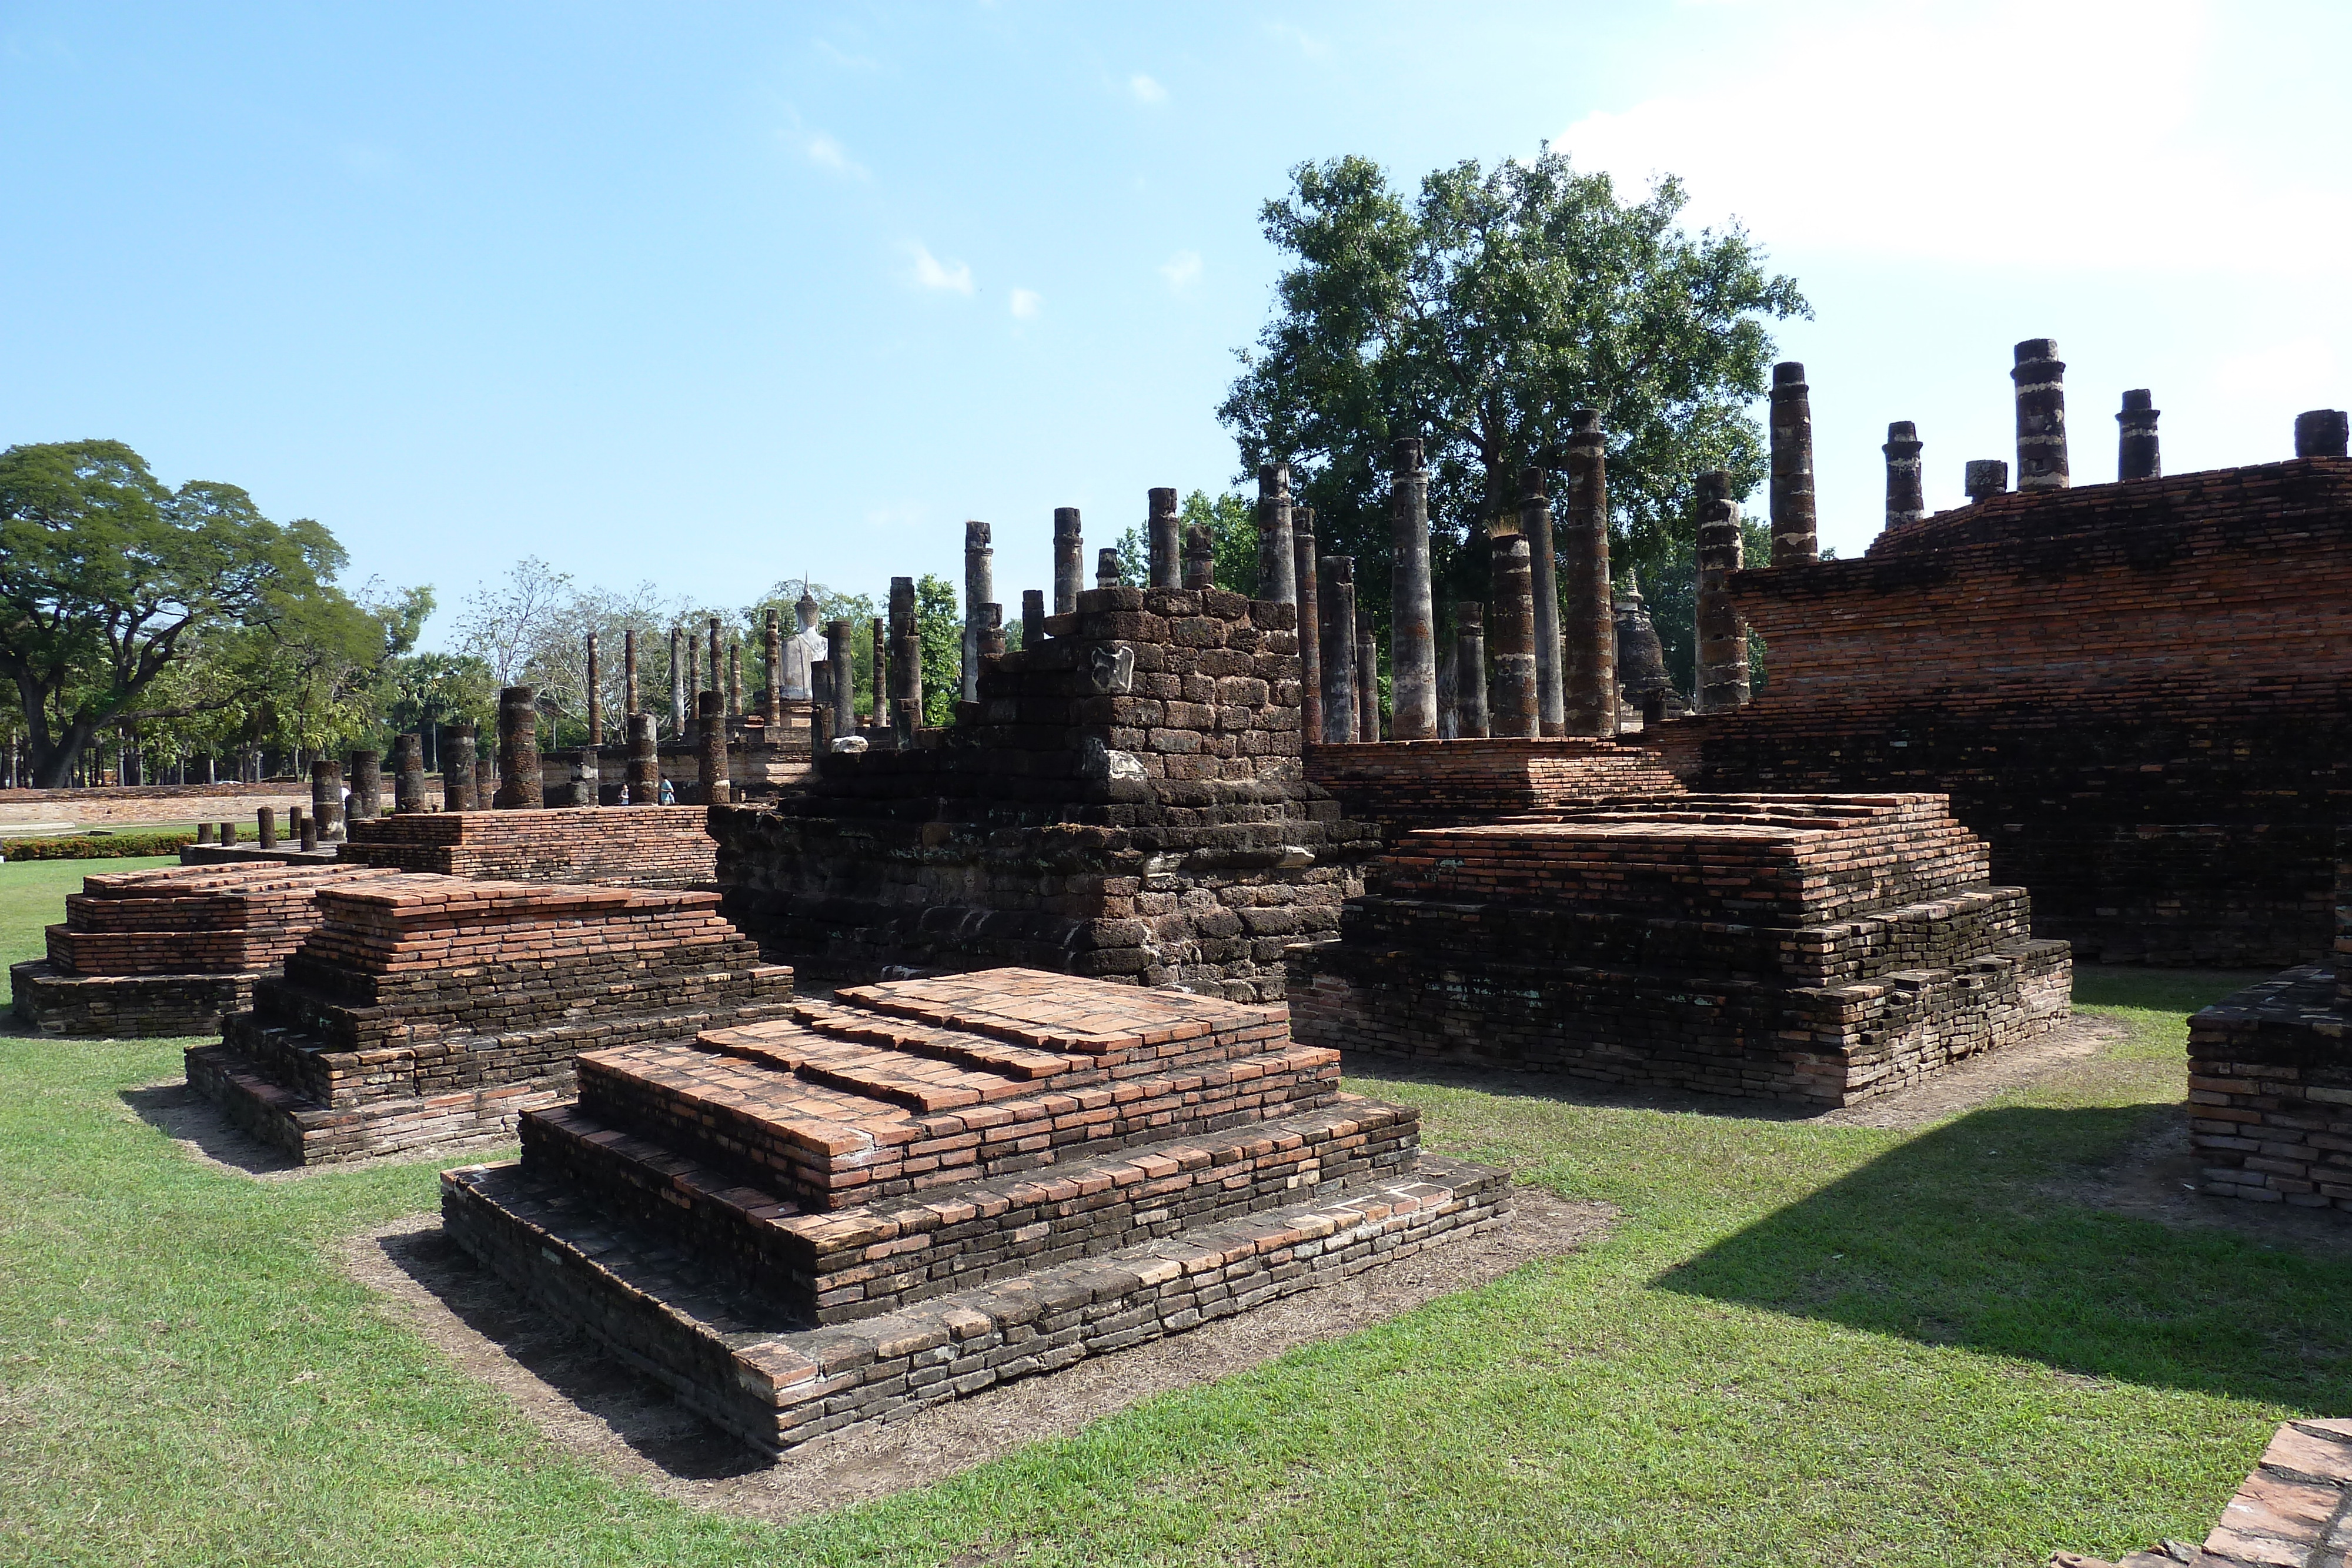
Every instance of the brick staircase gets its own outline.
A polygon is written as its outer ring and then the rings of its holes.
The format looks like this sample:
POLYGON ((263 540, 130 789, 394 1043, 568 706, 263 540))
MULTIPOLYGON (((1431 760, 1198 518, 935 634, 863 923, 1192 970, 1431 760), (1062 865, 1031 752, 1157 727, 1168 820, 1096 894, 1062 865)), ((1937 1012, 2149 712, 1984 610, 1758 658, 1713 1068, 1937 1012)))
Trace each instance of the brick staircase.
POLYGON ((1320 1284, 1494 1217, 1504 1186, 1500 1173, 1423 1156, 1416 1113, 1339 1092, 1337 1051, 1293 1043, 1283 1009, 1020 969, 846 989, 830 1002, 793 1002, 786 1018, 583 1054, 577 1102, 525 1114, 521 1161, 444 1173, 444 1223, 472 1254, 741 1439, 770 1451, 1171 1332, 1320 1284))

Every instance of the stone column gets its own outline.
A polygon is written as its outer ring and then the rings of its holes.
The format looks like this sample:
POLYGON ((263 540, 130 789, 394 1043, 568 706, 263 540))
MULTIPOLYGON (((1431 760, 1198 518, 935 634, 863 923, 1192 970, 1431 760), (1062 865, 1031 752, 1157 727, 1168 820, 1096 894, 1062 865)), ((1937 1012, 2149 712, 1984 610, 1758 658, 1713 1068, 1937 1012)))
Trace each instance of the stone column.
POLYGON ((698 746, 698 779, 702 802, 707 805, 728 804, 732 798, 729 778, 723 694, 714 690, 698 694, 699 736, 698 746))
POLYGON ((1923 444, 1917 438, 1913 421, 1890 422, 1883 450, 1885 461, 1885 500, 1884 524, 1892 528, 1922 519, 1926 516, 1921 455, 1923 444))
POLYGON ((322 836, 319 820, 315 814, 302 814, 298 811, 294 821, 299 848, 305 852, 314 852, 320 848, 322 836))
POLYGON ((891 579, 889 611, 891 640, 891 699, 888 718, 901 747, 911 747, 922 717, 922 684, 919 635, 914 579, 903 576, 891 579))
POLYGON ((1323 732, 1318 591, 1313 507, 1299 507, 1293 509, 1292 534, 1297 611, 1297 642, 1301 661, 1301 736, 1304 742, 1320 741, 1323 732))
POLYGON ((1565 732, 1570 736, 1612 737, 1617 733, 1614 617, 1611 584, 1605 440, 1597 412, 1575 411, 1568 441, 1568 498, 1566 526, 1560 543, 1560 569, 1564 578, 1565 657, 1563 673, 1565 732))
POLYGON ((199 845, 212 845, 215 841, 215 827, 212 822, 203 821, 196 824, 196 833, 195 843, 199 845))
POLYGON ((344 779, 341 766, 330 758, 320 758, 311 763, 311 801, 310 819, 318 823, 320 835, 330 840, 341 838, 343 812, 342 790, 344 779))
POLYGON ((278 843, 278 828, 275 808, 268 806, 257 807, 257 841, 262 849, 275 848, 278 843))
POLYGON ((1392 558, 1391 679, 1391 737, 1401 741, 1435 738, 1437 731, 1435 699, 1435 662, 1426 473, 1423 466, 1423 444, 1415 437, 1395 442, 1391 496, 1392 558))
POLYGON ((2118 483, 2156 478, 2161 476, 2160 451, 2157 426, 2160 412, 2152 406, 2152 393, 2147 388, 2125 391, 2119 413, 2118 483))
POLYGON ((394 814, 412 814, 425 810, 425 778, 421 735, 408 732, 395 737, 393 754, 394 768, 394 814))
POLYGON ((1743 565, 1739 507, 1728 496, 1730 475, 1716 469, 1698 475, 1699 515, 1697 535, 1697 710, 1703 714, 1728 713, 1748 701, 1748 627, 1728 596, 1728 578, 1743 565))
POLYGON ((1076 607, 1076 597, 1083 585, 1083 540, 1079 508, 1064 507, 1054 509, 1054 545, 1053 613, 1058 616, 1074 612, 1076 607))
POLYGON ((640 712, 636 634, 634 628, 625 629, 624 659, 624 714, 625 726, 626 716, 640 712))
POLYGON ((469 720, 457 720, 444 727, 441 747, 444 768, 444 811, 463 811, 479 809, 476 789, 476 759, 478 742, 475 724, 469 720))
POLYGON ((1548 737, 1566 735, 1564 653, 1556 561, 1554 519, 1546 490, 1546 478, 1540 468, 1531 467, 1522 473, 1519 528, 1528 546, 1537 678, 1538 718, 1540 736, 1548 737))
MULTIPOLYGON (((1491 653, 1494 668, 1486 733, 1507 738, 1538 738, 1542 735, 1538 632, 1538 618, 1530 544, 1507 518, 1498 517, 1490 528, 1490 566, 1493 614, 1491 653)), ((1525 472, 1540 486, 1540 472, 1532 468, 1525 472)))
POLYGON ((783 636, 779 612, 772 607, 766 611, 764 624, 764 659, 766 689, 762 707, 762 717, 772 732, 781 727, 782 721, 783 683, 783 636))
POLYGON ((722 648, 721 622, 713 616, 707 622, 709 689, 722 693, 722 720, 731 710, 723 704, 725 686, 725 665, 722 648))
POLYGON ((741 643, 740 639, 729 638, 727 645, 726 717, 740 718, 746 714, 743 699, 741 643))
POLYGON ((1321 727, 1315 737, 1327 744, 1350 744, 1356 740, 1360 705, 1357 695, 1354 560, 1352 557, 1325 557, 1320 560, 1317 576, 1319 598, 1318 632, 1320 643, 1321 727))
POLYGON ((964 614, 961 676, 961 698, 965 701, 977 701, 982 608, 994 601, 992 530, 987 522, 966 521, 964 547, 964 614))
POLYGON ((680 732, 683 737, 692 740, 698 733, 698 694, 703 688, 701 677, 701 642, 699 638, 689 636, 687 641, 686 680, 688 705, 680 732))
POLYGON ((1486 671, 1486 642, 1483 604, 1474 601, 1457 601, 1454 607, 1456 630, 1454 666, 1454 706, 1458 737, 1483 738, 1489 735, 1486 671))
POLYGON ((498 763, 494 758, 485 757, 477 758, 474 767, 474 799, 481 810, 492 809, 495 803, 495 797, 500 782, 498 774, 498 763))
POLYGON ((1175 591, 1182 586, 1181 544, 1176 489, 1172 487, 1153 487, 1149 490, 1147 534, 1150 565, 1149 587, 1175 591))
POLYGON ((2018 487, 2021 492, 2067 488, 2070 483, 2063 382, 2064 364, 2058 358, 2054 339, 2027 340, 2015 345, 2012 378, 2015 383, 2018 487))
POLYGON ((853 624, 848 619, 836 619, 829 623, 827 629, 828 664, 832 672, 831 691, 835 735, 853 734, 856 728, 852 649, 853 624))
POLYGON ((1106 547, 1098 550, 1095 586, 1099 590, 1124 586, 1124 571, 1116 549, 1106 547))
POLYGON ((1969 499, 1974 503, 2008 492, 2009 465, 2005 460, 1969 460, 1964 467, 1964 489, 1969 499))
POLYGON ((1819 559, 1811 423, 1808 386, 1801 362, 1788 361, 1775 364, 1769 398, 1771 566, 1811 565, 1819 559))
MULTIPOLYGON (((1378 743, 1381 738, 1378 674, 1378 656, 1375 640, 1369 625, 1359 622, 1356 642, 1356 670, 1359 713, 1357 726, 1359 740, 1378 743)), ((1392 648, 1391 660, 1392 687, 1394 675, 1392 648)), ((1433 670, 1431 683, 1433 702, 1433 670)))
POLYGON ((686 664, 682 652, 684 638, 681 629, 673 626, 669 638, 670 645, 669 671, 672 730, 674 735, 683 737, 686 732, 688 691, 686 664))
POLYGON ((626 717, 628 753, 625 778, 629 801, 633 805, 655 805, 659 800, 660 770, 654 715, 647 713, 632 713, 626 717))
POLYGON ((1213 586, 1213 537, 1207 524, 1191 524, 1183 528, 1182 588, 1189 591, 1205 590, 1213 586))
POLYGON ((884 620, 877 617, 871 620, 869 628, 872 679, 872 727, 878 731, 888 727, 888 664, 884 620))
POLYGON ((604 738, 603 707, 601 691, 602 668, 599 647, 599 633, 593 631, 586 633, 586 715, 589 746, 601 746, 604 738))
POLYGON ((2294 423, 2294 452, 2298 458, 2347 456, 2347 445, 2352 445, 2352 416, 2340 410, 2314 410, 2298 414, 2294 423))
POLYGON ((575 781, 575 804, 583 807, 594 807, 601 804, 601 754, 599 747, 589 746, 580 748, 577 759, 578 777, 575 781))
POLYGON ((542 809, 544 797, 536 732, 536 688, 528 685, 502 688, 499 709, 499 758, 501 779, 493 804, 499 809, 542 809))
POLYGON ((372 749, 354 749, 349 754, 348 762, 352 795, 348 816, 363 821, 373 821, 382 814, 382 784, 381 754, 372 749))
POLYGON ((1259 494, 1256 517, 1258 535, 1257 601, 1297 604, 1297 595, 1295 547, 1293 543, 1289 474, 1286 463, 1263 464, 1258 470, 1259 494))
POLYGON ((1023 596, 1023 631, 1024 650, 1034 650, 1042 646, 1045 639, 1045 613, 1043 591, 1026 590, 1023 596))
POLYGON ((232 845, 237 842, 237 827, 235 821, 224 820, 218 825, 219 834, 217 841, 223 845, 232 845))
POLYGON ((981 606, 980 651, 984 668, 987 661, 1000 657, 1006 652, 1005 638, 1003 621, 1003 605, 991 601, 981 606))

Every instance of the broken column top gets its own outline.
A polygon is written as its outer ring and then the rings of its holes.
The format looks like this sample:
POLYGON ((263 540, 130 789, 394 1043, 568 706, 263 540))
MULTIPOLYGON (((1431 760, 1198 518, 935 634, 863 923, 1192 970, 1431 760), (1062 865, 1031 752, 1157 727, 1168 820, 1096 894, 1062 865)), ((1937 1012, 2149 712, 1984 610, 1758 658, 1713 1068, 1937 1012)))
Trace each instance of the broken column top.
POLYGON ((1056 507, 1054 511, 1054 532, 1056 541, 1076 541, 1082 538, 1080 509, 1075 507, 1056 507))
POLYGON ((2018 487, 2021 491, 2067 488, 2070 479, 2063 381, 2065 365, 2059 358, 2054 339, 2032 339, 2015 344, 2012 375, 2015 385, 2018 487))
POLYGON ((967 549, 991 548, 992 540, 991 524, 983 521, 969 520, 965 524, 965 545, 967 549))
POLYGON ((1599 411, 1589 409, 1571 410, 1569 443, 1571 447, 1582 444, 1600 444, 1605 442, 1601 425, 1601 417, 1599 411))
POLYGON ((1964 468, 1964 488, 1969 500, 1974 501, 2006 493, 2008 489, 2008 463, 2003 460, 1969 460, 1964 468))
POLYGON ((2116 417, 2119 427, 2118 482, 2125 482, 2159 477, 2162 474, 2157 424, 2160 411, 2154 409, 2150 389, 2126 390, 2116 417))
POLYGON ((1698 472, 1696 481, 1698 504, 1703 509, 1720 506, 1728 503, 1732 475, 1727 470, 1716 469, 1698 472))
POLYGON ((1418 437, 1400 437, 1393 444, 1393 466, 1399 474, 1419 473, 1423 467, 1423 441, 1418 437))
POLYGON ((1794 391, 1808 389, 1802 362, 1793 361, 1781 361, 1773 365, 1772 385, 1776 392, 1784 389, 1794 391))
POLYGON ((2297 457, 2343 457, 2352 455, 2352 416, 2343 410, 2323 409, 2305 412, 2297 416, 2294 424, 2294 451, 2297 457))
POLYGON ((1530 465, 1520 470, 1519 478, 1520 496, 1523 503, 1538 503, 1547 499, 1547 481, 1544 470, 1538 466, 1530 465))

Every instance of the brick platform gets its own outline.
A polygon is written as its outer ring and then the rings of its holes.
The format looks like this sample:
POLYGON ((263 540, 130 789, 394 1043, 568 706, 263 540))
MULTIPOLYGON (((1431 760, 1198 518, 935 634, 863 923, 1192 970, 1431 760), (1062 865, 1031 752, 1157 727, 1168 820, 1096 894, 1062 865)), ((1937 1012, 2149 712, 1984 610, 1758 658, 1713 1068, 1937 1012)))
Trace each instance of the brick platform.
POLYGON ((215 1033, 226 1015, 250 1008, 257 980, 283 959, 320 921, 313 894, 323 886, 382 881, 386 873, 358 867, 303 866, 271 862, 230 868, 181 867, 90 875, 80 893, 67 896, 67 921, 46 928, 47 958, 11 967, 14 1012, 25 1023, 47 1034, 122 1038, 215 1033))
POLYGON ((770 1452, 1196 1325, 1351 1273, 1491 1219, 1506 1188, 1501 1172, 1423 1157, 1416 1113, 1339 1092, 1337 1052, 1292 1042, 1282 1009, 1014 968, 847 990, 829 1003, 794 1003, 789 1019, 584 1054, 577 1103, 526 1114, 520 1162, 444 1173, 444 1224, 475 1257, 728 1431, 770 1452))
POLYGON ((718 915, 715 893, 499 883, 418 874, 320 894, 322 922, 286 961, 284 975, 257 985, 254 1009, 227 1019, 223 1043, 188 1051, 188 1079, 254 1135, 308 1164, 357 1157, 504 1133, 525 1109, 552 1104, 571 1092, 578 1052, 777 1015, 790 998, 791 971, 761 963, 755 946, 718 915))
POLYGON ((1684 786, 1651 751, 1593 738, 1475 739, 1313 746, 1307 748, 1306 777, 1336 796, 1349 817, 1376 821, 1389 839, 1418 828, 1452 826, 1683 793, 1684 786))
POLYGON ((455 876, 657 887, 708 886, 715 876, 716 846, 706 829, 708 809, 698 806, 635 806, 412 813, 352 823, 340 858, 353 863, 455 876))
POLYGON ((890 965, 953 970, 1006 963, 1254 1000, 1278 999, 1285 982, 1281 949, 1302 935, 1336 930, 1339 907, 1379 844, 1378 828, 1353 821, 1301 771, 1295 610, 1218 591, 1098 589, 1079 593, 1076 613, 1048 618, 1039 645, 989 658, 954 727, 920 732, 915 747, 821 757, 809 789, 770 808, 713 808, 710 819, 729 912, 811 973, 870 978, 890 965))
POLYGON ((1992 848, 1994 879, 2032 889, 2039 933, 2069 939, 2084 958, 2267 968, 2322 958, 2331 939, 2331 831, 2352 812, 2352 459, 2314 458, 2132 482, 2002 495, 1884 533, 1860 559, 1738 573, 1732 587, 1740 610, 1769 643, 1769 687, 1738 713, 1663 726, 1662 745, 1698 758, 1694 784, 1714 789, 1940 791, 1992 848))
POLYGON ((1727 797, 1692 795, 1543 820, 1414 831, 1399 841, 1380 870, 1379 893, 1348 902, 1339 942, 1294 946, 1291 998, 1301 1040, 1431 1061, 1555 1071, 1602 1082, 1843 1106, 1906 1086, 1962 1058, 2036 1036, 2067 1015, 2072 967, 2064 943, 2030 940, 2025 892, 1987 883, 1987 849, 1932 796, 1727 797))
POLYGON ((2053 1552, 2050 1568, 2342 1568, 2352 1560, 2352 1420, 2298 1419, 2280 1426, 2256 1469, 2248 1476, 2201 1546, 2172 1542, 2112 1563, 2066 1552, 2053 1552))
POLYGON ((2290 1206, 2352 1210, 2352 831, 2337 838, 2335 957, 2328 964, 2297 967, 2204 1009, 2189 1019, 2189 1096, 2193 1144, 2203 1162, 2205 1192, 2290 1206))

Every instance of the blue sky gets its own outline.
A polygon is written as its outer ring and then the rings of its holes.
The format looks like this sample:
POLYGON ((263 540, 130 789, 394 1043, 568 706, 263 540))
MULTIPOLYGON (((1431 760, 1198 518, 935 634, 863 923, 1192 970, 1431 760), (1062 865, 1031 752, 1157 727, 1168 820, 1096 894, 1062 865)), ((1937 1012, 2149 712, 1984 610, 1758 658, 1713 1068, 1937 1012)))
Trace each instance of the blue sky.
POLYGON ((1809 292, 1818 316, 1780 334, 1812 382, 1824 538, 1852 554, 1877 529, 1885 422, 1920 423, 1932 506, 1956 504, 1965 458, 2011 455, 2010 345, 2054 335, 2067 361, 2077 481, 2110 478, 2120 390, 2154 388, 2169 471, 2284 457, 2298 410, 2352 404, 2352 187, 2342 131, 2352 6, 2190 4, 1109 6, 119 6, 0 4, 0 143, 16 220, 0 259, 0 444, 110 435, 131 443, 171 484, 199 476, 245 485, 270 516, 322 520, 351 549, 353 578, 436 584, 445 608, 526 553, 614 589, 646 580, 702 600, 739 603, 787 575, 878 592, 895 572, 957 572, 962 519, 995 525, 1000 598, 1046 583, 1052 508, 1078 505, 1094 545, 1140 519, 1149 486, 1222 486, 1235 457, 1212 411, 1267 311, 1276 263, 1255 218, 1297 162, 1361 152, 1408 182, 1444 162, 1529 155, 1544 139, 1635 185, 1668 169, 1691 185, 1693 226, 1738 217, 1809 292))

